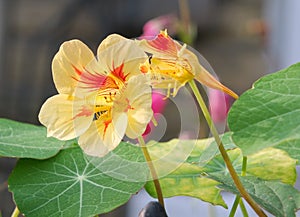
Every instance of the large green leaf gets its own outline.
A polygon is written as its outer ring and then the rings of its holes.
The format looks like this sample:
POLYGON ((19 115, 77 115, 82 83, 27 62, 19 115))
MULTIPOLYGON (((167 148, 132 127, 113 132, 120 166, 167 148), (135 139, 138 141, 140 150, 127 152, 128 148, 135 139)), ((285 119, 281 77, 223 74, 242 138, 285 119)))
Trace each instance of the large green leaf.
MULTIPOLYGON (((218 185, 218 180, 213 180, 213 176, 225 176, 229 174, 225 164, 221 156, 212 148, 217 149, 216 144, 212 142, 212 139, 204 139, 202 140, 188 140, 182 141, 176 140, 172 140, 168 142, 158 143, 149 147, 149 151, 155 159, 159 156, 165 156, 165 153, 175 148, 182 150, 187 146, 192 144, 194 148, 191 152, 189 157, 174 170, 159 179, 164 196, 169 197, 183 195, 194 197, 211 203, 215 205, 220 205, 226 207, 226 205, 222 199, 218 185), (205 154, 205 158, 201 156, 205 154)), ((296 160, 291 158, 287 153, 281 150, 273 148, 268 148, 248 157, 247 175, 259 177, 268 180, 278 180, 290 184, 294 184, 296 179, 296 172, 295 168, 296 164, 296 160)), ((237 148, 227 151, 234 167, 238 173, 241 173, 243 157, 241 150, 237 148)), ((156 197, 155 189, 152 182, 147 182, 145 187, 148 193, 153 196, 156 197)), ((229 138, 230 134, 226 134, 221 138, 227 148, 233 148, 234 147, 229 138)), ((163 166, 160 167, 158 163, 156 167, 159 172, 163 166)))
MULTIPOLYGON (((288 68, 262 78, 255 82, 253 88, 245 92, 234 104, 229 112, 228 121, 229 126, 233 133, 233 140, 237 146, 241 148, 244 155, 250 155, 264 148, 274 146, 279 146, 280 149, 292 142, 295 146, 300 144, 300 62, 288 68)), ((298 154, 294 156, 300 156, 298 154)))
POLYGON ((48 138, 46 134, 46 127, 31 125, 33 124, 21 123, 16 121, 5 119, 0 119, 0 156, 8 157, 27 158, 43 159, 51 157, 58 153, 60 149, 64 146, 66 142, 58 140, 54 138, 48 138))
MULTIPOLYGON (((97 214, 108 212, 117 207, 127 202, 130 197, 142 188, 145 182, 131 182, 113 177, 103 173, 92 163, 84 156, 80 148, 70 148, 62 151, 54 157, 46 160, 20 159, 12 173, 9 179, 9 188, 13 195, 16 203, 21 212, 30 217, 33 216, 93 216, 97 214)), ((141 161, 143 156, 139 148, 122 142, 112 154, 123 153, 123 157, 130 160, 141 161)), ((117 168, 121 166, 117 161, 110 161, 112 168, 117 168)), ((109 159, 113 155, 108 155, 105 159, 109 159)), ((125 173, 125 168, 121 171, 125 173)))
MULTIPOLYGON (((262 180, 256 177, 240 177, 242 182, 244 186, 248 192, 256 202, 266 210, 272 214, 277 217, 294 217, 296 211, 300 209, 300 192, 292 186, 282 183, 278 181, 270 181, 262 180)), ((238 195, 238 192, 233 183, 233 180, 227 175, 213 175, 212 178, 220 182, 222 184, 218 186, 225 190, 233 193, 238 195)))

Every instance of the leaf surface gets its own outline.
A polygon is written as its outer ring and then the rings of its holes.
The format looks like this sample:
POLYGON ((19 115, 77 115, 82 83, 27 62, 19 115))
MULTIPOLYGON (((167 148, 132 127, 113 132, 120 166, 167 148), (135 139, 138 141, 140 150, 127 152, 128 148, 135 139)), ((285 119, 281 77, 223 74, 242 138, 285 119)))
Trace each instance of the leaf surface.
MULTIPOLYGON (((293 146, 294 148, 300 145, 300 62, 276 73, 271 74, 264 77, 255 82, 253 88, 245 92, 234 104, 229 112, 228 121, 229 126, 234 135, 232 137, 235 144, 242 149, 244 155, 249 155, 268 147, 277 147, 283 149, 289 149, 285 146, 293 146)), ((295 149, 296 153, 292 154, 299 160, 299 149, 295 149)))
POLYGON ((66 143, 65 141, 60 141, 54 138, 47 137, 46 128, 41 126, 34 125, 1 118, 0 121, 0 156, 6 157, 27 158, 43 159, 51 157, 57 154, 59 151, 66 143))
MULTIPOLYGON (((34 216, 91 216, 102 213, 106 213, 127 202, 131 196, 140 190, 146 181, 132 182, 116 178, 106 174, 84 156, 80 148, 76 147, 63 150, 56 156, 46 160, 22 159, 19 160, 9 179, 9 188, 20 211, 29 217, 34 216)), ((143 156, 139 148, 122 142, 114 153, 123 153, 123 157, 129 160, 142 161, 143 156)), ((112 168, 120 168, 119 161, 110 161, 112 168)), ((112 159, 112 155, 107 156, 106 160, 112 159)), ((126 173, 125 168, 121 172, 126 173)))

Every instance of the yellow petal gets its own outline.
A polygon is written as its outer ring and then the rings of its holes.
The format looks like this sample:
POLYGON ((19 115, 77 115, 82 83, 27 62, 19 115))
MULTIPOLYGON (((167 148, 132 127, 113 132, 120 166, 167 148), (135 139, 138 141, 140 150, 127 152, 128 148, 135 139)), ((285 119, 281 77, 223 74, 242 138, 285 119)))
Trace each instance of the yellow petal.
POLYGON ((211 88, 220 90, 226 93, 236 99, 238 98, 238 95, 228 88, 222 84, 205 69, 200 63, 198 58, 193 52, 186 48, 187 49, 182 49, 180 53, 179 51, 180 58, 188 60, 189 63, 191 67, 191 69, 194 75, 196 80, 202 84, 207 86, 211 88))
POLYGON ((97 52, 97 57, 100 64, 107 67, 105 70, 108 72, 112 71, 114 68, 118 67, 124 63, 124 73, 130 73, 130 76, 132 76, 140 73, 139 68, 139 64, 145 62, 147 58, 147 56, 143 50, 132 40, 128 39, 116 34, 112 34, 103 40, 99 46, 97 52))
POLYGON ((59 93, 62 93, 72 95, 77 84, 77 81, 87 65, 94 59, 94 55, 90 49, 82 42, 78 40, 73 40, 64 42, 61 46, 59 50, 54 57, 52 64, 52 70, 54 82, 57 89, 59 93))
POLYGON ((58 94, 48 99, 42 106, 39 115, 39 119, 42 124, 47 127, 47 136, 52 136, 58 139, 63 140, 67 140, 75 138, 82 134, 82 133, 88 129, 93 119, 94 113, 91 107, 86 106, 83 100, 75 99, 71 98, 67 95, 63 94, 58 94))
POLYGON ((78 142, 80 146, 87 155, 100 157, 104 156, 111 151, 116 148, 121 141, 125 133, 127 122, 127 116, 122 115, 117 118, 117 123, 115 124, 114 122, 106 120, 99 120, 93 121, 89 129, 83 134, 79 138, 78 142))
POLYGON ((220 90, 226 93, 236 99, 238 98, 238 95, 234 92, 222 84, 215 78, 203 67, 199 64, 198 69, 196 72, 195 79, 204 85, 205 85, 211 88, 220 90))
POLYGON ((128 117, 128 123, 126 131, 126 135, 130 138, 136 138, 142 135, 145 130, 147 125, 150 121, 153 115, 152 107, 152 102, 151 89, 149 85, 149 81, 145 75, 138 75, 140 76, 135 76, 129 79, 127 86, 122 90, 120 95, 118 95, 114 103, 112 110, 112 116, 115 123, 119 121, 114 119, 122 113, 125 113, 128 117))

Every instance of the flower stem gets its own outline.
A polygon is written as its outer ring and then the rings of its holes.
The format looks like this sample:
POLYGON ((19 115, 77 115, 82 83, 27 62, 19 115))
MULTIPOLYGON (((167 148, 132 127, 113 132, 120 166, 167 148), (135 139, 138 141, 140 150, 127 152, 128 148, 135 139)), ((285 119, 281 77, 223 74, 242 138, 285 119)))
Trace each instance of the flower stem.
POLYGON ((194 80, 190 80, 189 84, 198 102, 201 109, 210 129, 213 136, 214 136, 215 140, 218 145, 219 150, 221 154, 229 172, 234 182, 234 183, 241 195, 249 204, 257 214, 258 216, 263 217, 267 217, 265 213, 263 211, 258 205, 251 197, 242 184, 232 164, 228 155, 220 138, 217 130, 212 120, 207 107, 196 85, 194 80))
POLYGON ((20 212, 17 206, 16 206, 11 216, 12 217, 18 217, 20 213, 20 212))
POLYGON ((149 153, 144 140, 142 136, 139 136, 138 139, 140 145, 142 149, 144 155, 146 159, 153 181, 156 191, 158 200, 162 207, 164 207, 164 203, 163 196, 161 188, 156 171, 154 165, 152 161, 149 153))

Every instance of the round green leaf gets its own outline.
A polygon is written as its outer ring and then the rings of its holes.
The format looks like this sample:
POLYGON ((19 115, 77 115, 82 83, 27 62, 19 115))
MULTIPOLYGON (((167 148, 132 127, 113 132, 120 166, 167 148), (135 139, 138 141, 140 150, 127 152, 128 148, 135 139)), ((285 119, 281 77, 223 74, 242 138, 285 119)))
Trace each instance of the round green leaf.
POLYGON ((26 158, 45 159, 53 156, 57 154, 62 147, 64 146, 66 142, 57 140, 58 139, 47 137, 46 128, 41 126, 37 126, 30 124, 25 123, 21 123, 16 121, 5 119, 0 119, 0 156, 9 157, 26 158))
POLYGON ((245 92, 234 104, 229 112, 228 121, 229 126, 233 134, 232 138, 236 145, 242 149, 244 155, 250 155, 264 148, 274 146, 281 148, 289 143, 293 142, 293 144, 299 146, 300 142, 300 62, 288 68, 262 78, 255 82, 253 88, 245 92))
MULTIPOLYGON (((62 151, 54 157, 46 160, 20 159, 12 173, 9 179, 9 188, 13 195, 16 203, 21 212, 30 217, 35 216, 63 216, 67 217, 80 216, 93 216, 97 214, 108 212, 128 201, 131 196, 142 188, 145 182, 130 182, 114 178, 103 173, 92 163, 84 156, 80 148, 69 148, 62 151)), ((137 152, 139 148, 122 142, 117 149, 121 153, 123 153, 122 149, 132 149, 136 159, 142 157, 141 151, 137 152)), ((112 168, 119 168, 119 162, 113 162, 112 168)))

